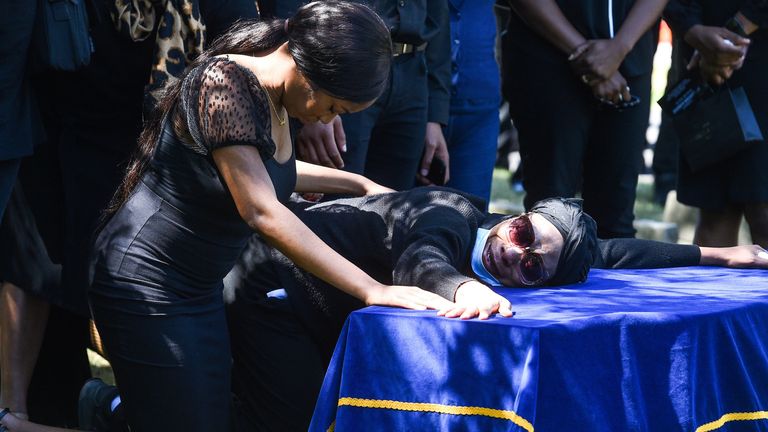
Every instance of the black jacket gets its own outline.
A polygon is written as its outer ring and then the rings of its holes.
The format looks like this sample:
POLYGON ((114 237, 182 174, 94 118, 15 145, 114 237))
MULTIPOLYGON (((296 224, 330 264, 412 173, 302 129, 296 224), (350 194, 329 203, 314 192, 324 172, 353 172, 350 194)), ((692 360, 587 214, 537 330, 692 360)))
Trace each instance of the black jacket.
POLYGON ((671 0, 666 7, 664 13, 664 18, 675 33, 681 37, 694 25, 699 24, 711 26, 723 26, 729 18, 740 12, 751 21, 760 27, 750 38, 764 38, 768 36, 768 0, 738 0, 730 1, 708 0, 671 0))
MULTIPOLYGON (((334 249, 380 282, 387 284, 414 285, 438 294, 452 301, 458 285, 474 278, 469 262, 478 227, 493 225, 501 216, 480 211, 484 204, 479 198, 445 188, 428 188, 422 187, 403 192, 315 204, 294 204, 293 209, 309 228, 334 249)), ((309 273, 298 268, 280 253, 267 246, 255 235, 225 282, 228 294, 237 297, 263 296, 272 289, 286 289, 290 303, 326 352, 330 354, 345 319, 350 312, 363 306, 361 302, 327 284, 309 273)), ((700 257, 698 247, 627 239, 600 241, 595 268, 643 268, 697 265, 700 257)))

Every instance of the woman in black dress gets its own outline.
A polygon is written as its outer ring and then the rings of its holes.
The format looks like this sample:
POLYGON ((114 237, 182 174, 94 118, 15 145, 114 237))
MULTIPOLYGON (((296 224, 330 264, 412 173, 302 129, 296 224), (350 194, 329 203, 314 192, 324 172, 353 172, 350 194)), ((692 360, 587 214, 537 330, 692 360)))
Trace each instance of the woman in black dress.
MULTIPOLYGON (((727 81, 731 88, 743 87, 764 137, 768 137, 768 45, 768 0, 741 0, 725 2, 714 0, 671 0, 663 15, 677 37, 686 42, 680 46, 684 58, 691 58, 690 67, 697 66, 703 78, 714 85, 720 85, 727 81)), ((719 247, 737 245, 742 218, 748 223, 752 242, 768 248, 768 139, 759 141, 723 160, 698 170, 693 170, 684 158, 680 158, 677 197, 680 202, 701 209, 693 242, 700 246, 719 247)), ((732 143, 722 142, 723 147, 732 143)))
POLYGON ((109 212, 110 218, 96 240, 93 281, 89 295, 93 314, 115 373, 132 431, 204 430, 219 431, 228 429, 230 402, 230 353, 222 296, 222 281, 254 230, 303 268, 368 304, 382 304, 421 309, 444 307, 448 301, 418 288, 382 285, 328 247, 282 204, 293 191, 370 194, 387 190, 360 176, 294 161, 287 115, 306 122, 329 121, 339 113, 360 111, 371 104, 385 88, 392 54, 388 28, 370 8, 361 5, 335 1, 309 3, 287 21, 241 23, 228 32, 199 57, 182 80, 170 87, 159 105, 157 118, 148 124, 139 140, 143 155, 132 164, 109 212))

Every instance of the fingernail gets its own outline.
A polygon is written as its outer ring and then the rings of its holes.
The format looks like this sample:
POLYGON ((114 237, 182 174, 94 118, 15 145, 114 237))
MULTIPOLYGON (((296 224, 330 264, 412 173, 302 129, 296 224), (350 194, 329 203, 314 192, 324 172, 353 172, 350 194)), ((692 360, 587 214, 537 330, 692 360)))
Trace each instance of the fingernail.
POLYGON ((757 257, 768 260, 768 252, 762 251, 757 254, 757 257))
POLYGON ((343 145, 341 150, 342 152, 346 152, 347 150, 347 146, 345 145, 347 144, 343 145))
POLYGON ((422 176, 427 176, 428 172, 428 170, 426 169, 422 169, 420 173, 421 173, 422 176))

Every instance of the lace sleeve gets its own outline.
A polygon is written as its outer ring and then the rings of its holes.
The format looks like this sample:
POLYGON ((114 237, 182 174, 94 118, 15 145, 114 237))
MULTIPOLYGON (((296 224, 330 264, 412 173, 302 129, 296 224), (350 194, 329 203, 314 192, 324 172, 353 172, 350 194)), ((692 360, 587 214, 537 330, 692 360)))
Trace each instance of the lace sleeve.
POLYGON ((275 149, 271 136, 270 113, 264 92, 254 75, 234 62, 222 59, 217 59, 202 65, 185 80, 182 90, 182 103, 190 133, 195 145, 194 151, 207 155, 216 148, 234 145, 251 145, 257 148, 263 159, 267 159, 273 156, 275 149))

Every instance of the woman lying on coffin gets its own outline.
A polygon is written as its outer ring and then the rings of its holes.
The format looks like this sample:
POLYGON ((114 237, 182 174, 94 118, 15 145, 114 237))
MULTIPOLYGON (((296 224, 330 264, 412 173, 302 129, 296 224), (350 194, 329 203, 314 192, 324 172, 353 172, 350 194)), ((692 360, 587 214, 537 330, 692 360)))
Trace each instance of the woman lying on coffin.
MULTIPOLYGON (((457 303, 454 308, 438 312, 447 316, 486 319, 498 312, 502 316, 510 316, 510 301, 495 291, 496 287, 533 287, 577 284, 586 280, 589 268, 651 268, 706 265, 768 269, 768 253, 756 245, 727 248, 708 248, 635 239, 597 239, 594 220, 582 211, 580 200, 553 198, 537 202, 527 213, 517 216, 492 214, 479 210, 486 206, 477 198, 446 188, 418 188, 408 191, 319 203, 292 203, 288 205, 321 239, 361 268, 387 282, 419 285, 457 303)), ((233 346, 233 390, 255 431, 307 430, 328 364, 348 313, 365 305, 302 270, 254 235, 225 282, 228 326, 233 346)))
MULTIPOLYGON (((478 317, 485 318, 496 312, 509 316, 510 303, 489 286, 524 287, 567 285, 585 281, 591 268, 611 269, 654 268, 705 265, 748 268, 768 268, 768 252, 756 245, 727 248, 711 248, 635 239, 597 239, 595 222, 582 208, 579 199, 551 198, 538 202, 525 214, 517 216, 495 214, 481 211, 483 204, 472 202, 477 198, 446 188, 419 188, 385 195, 326 202, 321 204, 293 203, 288 205, 313 231, 336 250, 371 274, 378 274, 394 283, 414 284, 456 302, 454 308, 440 312, 447 316, 478 317), (371 240, 380 237, 392 240, 378 242, 371 240)), ((261 267, 247 261, 261 247, 254 237, 226 283, 247 291, 251 274, 261 267)), ((328 290, 296 290, 299 297, 304 292, 314 293, 313 302, 318 303, 318 293, 328 290)), ((316 279, 307 279, 325 287, 331 288, 316 279)))

